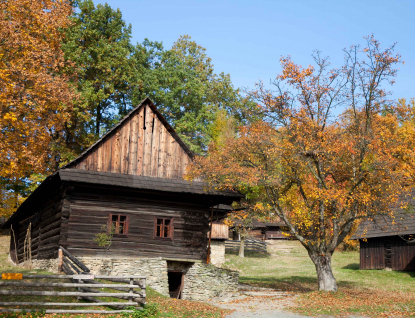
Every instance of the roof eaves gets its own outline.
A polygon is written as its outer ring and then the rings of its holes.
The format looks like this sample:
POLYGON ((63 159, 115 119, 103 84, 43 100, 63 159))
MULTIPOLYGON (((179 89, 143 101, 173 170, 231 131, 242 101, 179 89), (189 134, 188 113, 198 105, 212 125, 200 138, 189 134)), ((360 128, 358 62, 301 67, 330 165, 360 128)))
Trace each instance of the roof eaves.
POLYGON ((11 224, 22 212, 28 204, 30 204, 34 197, 36 197, 50 181, 53 178, 57 175, 57 171, 47 177, 46 178, 29 196, 18 208, 10 217, 0 228, 0 229, 4 229, 8 228, 11 224))

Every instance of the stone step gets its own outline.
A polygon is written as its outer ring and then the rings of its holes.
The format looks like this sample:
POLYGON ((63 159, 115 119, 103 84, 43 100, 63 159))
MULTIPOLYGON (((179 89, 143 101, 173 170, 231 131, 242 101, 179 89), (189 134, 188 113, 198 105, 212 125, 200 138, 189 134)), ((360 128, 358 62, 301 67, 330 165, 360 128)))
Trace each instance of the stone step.
POLYGON ((287 294, 283 292, 269 292, 251 291, 241 291, 241 294, 248 296, 271 296, 275 297, 282 298, 287 296, 287 294))

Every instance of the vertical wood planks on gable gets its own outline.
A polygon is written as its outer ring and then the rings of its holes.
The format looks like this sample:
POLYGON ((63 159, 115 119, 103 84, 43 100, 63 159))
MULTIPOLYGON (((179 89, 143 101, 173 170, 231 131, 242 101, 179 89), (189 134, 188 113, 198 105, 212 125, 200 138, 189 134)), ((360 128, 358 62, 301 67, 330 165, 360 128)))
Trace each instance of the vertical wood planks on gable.
POLYGON ((129 157, 129 161, 128 174, 136 174, 137 162, 137 151, 138 129, 138 120, 139 116, 136 112, 135 114, 130 121, 130 127, 129 148, 129 153, 130 151, 129 157))
POLYGON ((176 146, 175 156, 174 169, 174 178, 180 178, 181 176, 179 175, 182 158, 182 155, 183 151, 179 143, 175 142, 176 146))
POLYGON ((88 156, 83 160, 85 167, 84 169, 87 170, 89 170, 89 164, 91 160, 91 155, 88 156))
POLYGON ((179 173, 180 178, 183 178, 185 176, 187 167, 190 161, 190 159, 188 155, 183 150, 182 152, 182 156, 181 165, 179 173))
POLYGON ((121 147, 120 143, 121 139, 121 133, 119 127, 115 132, 115 134, 111 137, 112 145, 112 149, 111 154, 112 158, 111 167, 111 172, 118 173, 120 172, 120 163, 121 147))
POLYGON ((130 123, 132 122, 128 122, 124 124, 122 128, 123 133, 122 134, 122 147, 121 168, 121 173, 127 174, 128 172, 129 162, 130 150, 129 145, 130 147, 130 123))
POLYGON ((112 138, 107 138, 105 141, 104 146, 105 158, 105 162, 104 171, 107 172, 111 172, 112 153, 112 138))
POLYGON ((160 143, 160 126, 161 122, 159 121, 157 116, 154 113, 153 118, 153 124, 152 143, 151 154, 151 158, 150 163, 151 161, 150 170, 150 175, 154 177, 157 177, 158 160, 159 147, 160 143))
POLYGON ((138 175, 142 175, 143 170, 144 154, 144 149, 145 129, 144 131, 145 121, 144 110, 145 106, 140 109, 138 116, 139 123, 138 130, 138 134, 137 155, 137 165, 136 169, 133 174, 138 175))
POLYGON ((101 140, 96 146, 92 148, 72 166, 81 169, 117 173, 148 176, 163 178, 183 178, 186 172, 186 168, 191 161, 191 159, 187 153, 172 134, 173 132, 167 128, 163 119, 158 117, 149 104, 144 104, 139 108, 118 126, 101 140))
POLYGON ((166 153, 167 141, 166 143, 168 132, 164 125, 160 125, 160 142, 158 154, 158 160, 157 177, 161 178, 165 178, 166 176, 165 175, 167 163, 166 161, 167 157, 166 153))
POLYGON ((177 153, 177 143, 175 139, 170 135, 169 138, 169 158, 167 166, 167 172, 168 170, 167 177, 168 178, 175 178, 175 165, 177 153))
POLYGON ((97 171, 103 171, 103 145, 101 144, 98 145, 97 154, 97 171))
POLYGON ((90 157, 89 167, 88 170, 91 170, 96 171, 97 152, 97 149, 94 149, 89 157, 90 157))
POLYGON ((144 143, 144 154, 143 169, 143 173, 142 175, 146 176, 150 176, 151 161, 152 139, 154 117, 154 115, 151 109, 146 104, 145 109, 145 127, 144 136, 145 134, 144 143))

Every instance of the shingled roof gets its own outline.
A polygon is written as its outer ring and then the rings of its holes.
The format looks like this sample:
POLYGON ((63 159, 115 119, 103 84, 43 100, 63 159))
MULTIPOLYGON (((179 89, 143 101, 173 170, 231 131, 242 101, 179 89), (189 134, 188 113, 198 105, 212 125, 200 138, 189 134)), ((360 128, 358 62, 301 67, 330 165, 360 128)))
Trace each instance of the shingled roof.
POLYGON ((180 193, 184 193, 206 195, 213 195, 240 198, 240 194, 236 192, 228 190, 221 191, 213 189, 208 189, 205 183, 198 181, 191 182, 180 179, 170 179, 140 176, 115 173, 92 171, 77 169, 64 169, 57 172, 62 181, 115 186, 147 190, 180 193))
POLYGON ((222 191, 209 188, 205 183, 198 181, 191 182, 180 179, 169 179, 141 176, 114 173, 91 171, 79 169, 63 169, 56 172, 45 179, 42 183, 21 205, 18 209, 0 228, 8 228, 15 219, 21 217, 22 213, 27 216, 27 212, 33 212, 31 207, 39 203, 39 198, 42 193, 46 194, 52 191, 62 182, 84 184, 90 184, 119 187, 155 192, 162 192, 176 194, 189 194, 207 196, 211 196, 224 199, 231 202, 239 199, 243 196, 236 192, 229 190, 222 191))
POLYGON ((407 204, 406 210, 399 207, 395 208, 395 210, 393 218, 388 215, 380 215, 374 218, 372 221, 368 220, 363 221, 359 226, 355 235, 350 239, 354 239, 402 235, 415 234, 415 187, 411 194, 405 197, 400 201, 407 204))

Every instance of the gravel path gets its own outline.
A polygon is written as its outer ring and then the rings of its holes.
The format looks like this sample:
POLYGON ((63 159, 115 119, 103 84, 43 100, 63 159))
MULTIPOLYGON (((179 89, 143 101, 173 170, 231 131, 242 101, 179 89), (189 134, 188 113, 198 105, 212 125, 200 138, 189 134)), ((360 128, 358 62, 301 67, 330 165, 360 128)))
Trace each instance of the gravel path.
POLYGON ((295 295, 268 288, 255 288, 245 285, 240 285, 239 289, 240 295, 227 301, 223 301, 219 299, 213 299, 210 303, 222 308, 234 310, 232 314, 225 316, 228 318, 285 318, 306 318, 311 316, 307 316, 296 314, 286 311, 286 307, 292 307, 294 304, 295 295))
MULTIPOLYGON (((295 306, 295 298, 299 296, 291 293, 284 292, 269 288, 252 287, 252 286, 240 284, 239 287, 239 296, 229 299, 225 302, 222 298, 212 299, 209 303, 222 308, 226 309, 235 310, 230 314, 225 317, 227 318, 312 318, 312 316, 306 316, 290 312, 286 309, 295 306)), ((346 318, 366 318, 362 316, 351 315, 346 318)), ((322 318, 334 318, 334 316, 323 315, 318 317, 322 318)))

